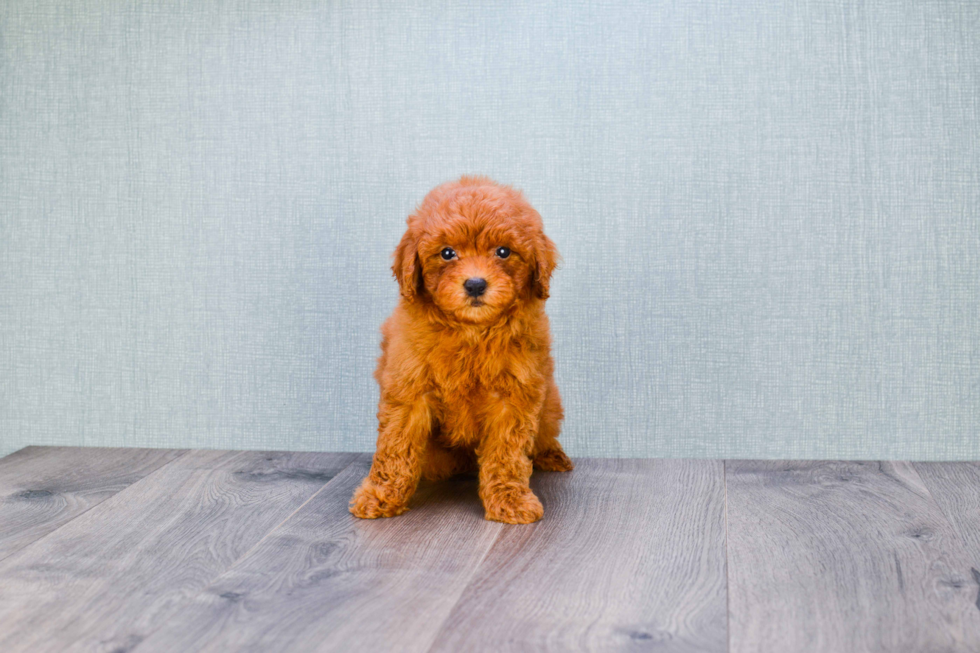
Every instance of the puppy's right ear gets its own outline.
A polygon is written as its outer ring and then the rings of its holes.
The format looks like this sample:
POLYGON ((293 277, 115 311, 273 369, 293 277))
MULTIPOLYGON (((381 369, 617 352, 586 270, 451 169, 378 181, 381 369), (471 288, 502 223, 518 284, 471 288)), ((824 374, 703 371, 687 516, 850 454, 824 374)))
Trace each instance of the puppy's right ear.
POLYGON ((419 238, 410 222, 409 226, 395 250, 393 257, 392 271, 400 287, 400 294, 411 303, 422 290, 422 272, 417 250, 419 238))

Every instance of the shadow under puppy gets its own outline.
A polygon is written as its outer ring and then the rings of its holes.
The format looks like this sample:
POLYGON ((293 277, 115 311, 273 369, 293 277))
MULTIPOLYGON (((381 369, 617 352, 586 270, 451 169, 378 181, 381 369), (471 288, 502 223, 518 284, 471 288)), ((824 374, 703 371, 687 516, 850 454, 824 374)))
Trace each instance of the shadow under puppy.
POLYGON ((359 518, 391 517, 403 513, 421 477, 438 481, 459 473, 478 470, 479 492, 488 519, 509 523, 531 523, 543 517, 543 507, 528 485, 533 466, 546 471, 570 471, 574 466, 557 441, 563 413, 559 393, 553 378, 549 323, 544 308, 558 254, 553 242, 544 234, 541 218, 519 191, 482 177, 466 177, 434 188, 407 221, 408 228, 394 252, 393 272, 400 286, 400 303, 382 326, 382 351, 375 374, 380 387, 378 444, 370 472, 353 496, 349 510, 359 518))

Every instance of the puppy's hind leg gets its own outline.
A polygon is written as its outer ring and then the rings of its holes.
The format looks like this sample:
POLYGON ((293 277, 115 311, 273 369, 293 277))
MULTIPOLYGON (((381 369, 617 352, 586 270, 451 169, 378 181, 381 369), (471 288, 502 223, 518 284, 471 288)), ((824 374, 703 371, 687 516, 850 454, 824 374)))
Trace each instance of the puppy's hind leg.
POLYGON ((382 399, 379 409, 379 434, 377 447, 369 474, 355 492, 350 502, 350 513, 361 518, 393 517, 406 511, 409 500, 416 490, 422 471, 422 457, 426 449, 432 426, 430 407, 423 397, 410 404, 390 403, 382 399))
POLYGON ((544 471, 563 472, 570 471, 574 468, 574 464, 564 452, 557 439, 560 429, 560 424, 563 418, 563 410, 557 388, 552 380, 541 413, 539 427, 532 460, 534 468, 544 471))
POLYGON ((574 464, 561 448, 556 441, 554 448, 547 450, 536 455, 533 459, 533 467, 538 470, 552 472, 566 472, 574 470, 574 464))

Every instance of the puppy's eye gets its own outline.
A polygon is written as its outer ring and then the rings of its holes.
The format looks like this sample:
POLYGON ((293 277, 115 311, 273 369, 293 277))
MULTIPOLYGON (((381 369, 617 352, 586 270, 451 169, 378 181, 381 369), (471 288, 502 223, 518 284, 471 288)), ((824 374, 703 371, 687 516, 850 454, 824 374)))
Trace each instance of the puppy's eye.
POLYGON ((445 247, 440 253, 442 258, 447 261, 451 260, 456 257, 456 253, 451 247, 445 247))
POLYGON ((511 253, 511 249, 501 246, 503 247, 498 247, 495 253, 499 258, 504 259, 508 258, 511 253))

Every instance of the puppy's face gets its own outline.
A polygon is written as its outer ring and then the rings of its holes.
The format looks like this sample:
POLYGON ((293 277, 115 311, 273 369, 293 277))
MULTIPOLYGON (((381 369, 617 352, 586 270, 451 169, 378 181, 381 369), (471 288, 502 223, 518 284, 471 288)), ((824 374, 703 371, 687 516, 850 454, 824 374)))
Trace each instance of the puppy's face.
POLYGON ((528 251, 521 252, 520 235, 503 225, 490 225, 476 234, 465 219, 462 224, 453 222, 424 235, 420 243, 418 253, 421 264, 424 289, 443 313, 450 315, 463 322, 476 323, 491 321, 515 302, 520 291, 529 286, 531 274, 528 251))
POLYGON ((482 178, 464 179, 434 189, 408 221, 408 228, 395 254, 394 272, 400 283, 403 297, 409 301, 430 301, 446 316, 463 323, 480 324, 493 322, 519 301, 548 298, 548 281, 557 259, 557 252, 552 242, 544 235, 540 217, 519 192, 482 178))

